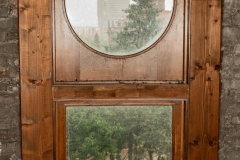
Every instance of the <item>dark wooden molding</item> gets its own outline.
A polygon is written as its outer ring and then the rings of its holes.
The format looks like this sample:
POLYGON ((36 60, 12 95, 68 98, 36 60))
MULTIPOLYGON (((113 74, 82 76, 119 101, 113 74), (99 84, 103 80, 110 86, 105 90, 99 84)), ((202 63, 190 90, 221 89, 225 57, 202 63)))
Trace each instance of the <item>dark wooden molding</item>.
POLYGON ((91 98, 101 99, 118 98, 162 98, 183 99, 187 99, 189 96, 189 89, 188 85, 96 85, 94 86, 53 86, 52 90, 53 92, 53 97, 54 101, 61 100, 67 100, 65 99, 71 100, 91 98))

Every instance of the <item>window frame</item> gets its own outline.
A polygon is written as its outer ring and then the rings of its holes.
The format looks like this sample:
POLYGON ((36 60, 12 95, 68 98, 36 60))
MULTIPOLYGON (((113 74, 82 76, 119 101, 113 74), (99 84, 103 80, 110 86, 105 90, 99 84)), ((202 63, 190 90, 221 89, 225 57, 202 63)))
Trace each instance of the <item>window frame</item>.
POLYGON ((76 87, 72 85, 54 85, 53 72, 52 21, 54 21, 52 14, 52 0, 39 1, 33 0, 19 0, 19 33, 20 55, 20 72, 21 94, 21 119, 22 141, 22 159, 53 160, 56 154, 54 144, 54 137, 56 136, 54 120, 55 118, 54 101, 61 102, 71 100, 73 96, 75 100, 91 98, 98 99, 102 99, 111 98, 115 93, 120 99, 124 92, 126 95, 125 99, 132 98, 144 99, 145 98, 159 98, 165 100, 169 99, 173 100, 186 99, 187 107, 184 116, 185 123, 184 128, 184 159, 189 160, 195 159, 204 160, 218 159, 219 119, 220 64, 221 26, 221 0, 189 0, 190 5, 185 12, 190 12, 189 21, 189 30, 190 32, 188 48, 190 55, 188 60, 189 80, 186 85, 178 84, 154 84, 150 85, 146 84, 107 84, 97 85, 89 84, 76 87))
POLYGON ((184 156, 184 120, 184 114, 187 107, 187 105, 186 100, 173 100, 151 99, 116 99, 118 100, 112 99, 98 99, 100 100, 92 99, 86 99, 88 100, 84 100, 62 101, 56 101, 55 104, 55 112, 56 118, 54 124, 55 122, 55 128, 54 130, 56 131, 55 146, 56 150, 55 159, 62 160, 63 160, 67 157, 66 154, 66 107, 69 106, 100 106, 98 105, 105 106, 127 106, 125 105, 134 106, 144 105, 155 106, 165 105, 168 106, 172 106, 172 155, 173 160, 183 160, 184 156))
POLYGON ((132 55, 118 56, 108 55, 98 52, 79 40, 79 39, 71 29, 65 9, 64 0, 52 0, 52 9, 53 7, 52 16, 52 27, 53 37, 52 41, 53 49, 53 83, 57 85, 76 85, 113 84, 125 83, 129 84, 138 83, 155 83, 159 84, 166 83, 176 83, 186 84, 189 80, 188 76, 189 40, 189 9, 188 11, 189 0, 175 0, 174 4, 173 13, 168 28, 162 37, 157 40, 154 45, 147 49, 132 55), (166 43, 170 40, 170 44, 175 43, 174 47, 166 43), (174 63, 167 63, 168 60, 174 63), (159 49, 160 46, 164 49, 159 49), (176 34, 180 34, 177 37, 176 34))

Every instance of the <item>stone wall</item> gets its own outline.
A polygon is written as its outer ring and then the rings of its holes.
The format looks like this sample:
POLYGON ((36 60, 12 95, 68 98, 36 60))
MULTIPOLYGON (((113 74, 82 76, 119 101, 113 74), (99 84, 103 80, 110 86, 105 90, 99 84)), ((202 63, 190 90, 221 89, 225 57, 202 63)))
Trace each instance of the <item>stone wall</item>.
POLYGON ((20 114, 19 91, 19 61, 18 38, 18 15, 17 8, 18 0, 0 0, 0 160, 15 160, 19 159, 20 155, 20 129, 19 125, 20 119, 20 114))
POLYGON ((221 79, 222 83, 221 98, 220 121, 220 143, 219 156, 220 160, 240 160, 240 0, 224 0, 223 6, 222 39, 222 64, 221 79))
MULTIPOLYGON (((19 62, 18 39, 18 29, 17 0, 0 0, 0 160, 15 160, 20 159, 20 130, 19 123, 20 119, 19 88, 19 62)), ((220 139, 219 160, 240 160, 240 0, 224 0, 223 5, 223 15, 222 46, 222 64, 221 79, 222 83, 221 98, 220 127, 220 139)))

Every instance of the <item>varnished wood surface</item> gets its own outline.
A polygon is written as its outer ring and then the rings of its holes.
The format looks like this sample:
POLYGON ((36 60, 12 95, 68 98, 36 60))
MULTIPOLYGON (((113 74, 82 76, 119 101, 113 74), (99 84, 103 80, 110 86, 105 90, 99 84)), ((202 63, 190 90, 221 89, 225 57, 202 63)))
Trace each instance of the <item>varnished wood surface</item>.
POLYGON ((53 92, 53 99, 56 100, 84 99, 93 98, 101 99, 116 98, 164 98, 181 99, 185 99, 189 98, 189 90, 188 85, 114 85, 102 85, 104 86, 98 85, 94 86, 53 86, 52 90, 53 92))
POLYGON ((20 46, 20 67, 21 89, 21 125, 22 133, 21 131, 22 141, 22 160, 48 160, 53 159, 53 146, 52 109, 52 101, 51 86, 52 80, 51 76, 52 70, 51 35, 51 13, 50 6, 51 2, 48 0, 43 1, 29 0, 19 0, 19 26, 20 34, 19 32, 20 46))
POLYGON ((162 105, 171 106, 173 107, 172 118, 173 131, 172 132, 172 150, 173 155, 172 159, 175 160, 183 160, 184 158, 184 147, 183 143, 184 139, 184 113, 186 106, 186 105, 185 101, 175 100, 170 100, 148 99, 143 100, 139 99, 132 99, 104 100, 100 100, 92 99, 90 100, 86 100, 64 101, 57 101, 56 104, 56 120, 55 122, 56 126, 55 131, 56 129, 56 138, 55 136, 56 142, 56 159, 59 160, 65 160, 66 154, 66 107, 69 106, 85 106, 108 105, 116 105, 120 106, 129 105, 162 105))
POLYGON ((172 149, 173 159, 171 160, 184 160, 185 156, 186 156, 184 150, 184 132, 185 124, 184 119, 185 111, 187 107, 186 101, 182 101, 175 103, 173 106, 173 119, 172 123, 173 129, 172 127, 173 132, 172 143, 172 149))
POLYGON ((54 128, 56 132, 55 136, 54 138, 56 142, 55 143, 56 153, 55 158, 56 156, 56 160, 66 160, 66 142, 66 105, 65 107, 64 103, 57 103, 56 106, 55 111, 56 109, 56 117, 55 124, 56 128, 54 128))
POLYGON ((191 7, 192 5, 191 12, 191 53, 190 98, 190 105, 188 114, 189 118, 188 125, 188 145, 187 156, 189 160, 218 160, 218 141, 219 137, 218 133, 219 121, 219 83, 220 79, 219 75, 220 65, 220 50, 221 16, 221 0, 192 0, 191 7))
MULTIPOLYGON (((63 45, 62 51, 58 52, 52 46, 52 35, 58 31, 51 33, 51 29, 54 18, 51 14, 51 3, 55 1, 19 0, 20 60, 21 96, 21 117, 22 139, 22 160, 53 160, 54 156, 53 145, 54 141, 58 143, 55 147, 64 145, 64 142, 58 142, 53 133, 54 128, 56 134, 64 128, 64 123, 55 128, 52 121, 55 116, 53 104, 54 100, 58 103, 69 100, 73 102, 74 100, 85 99, 85 103, 89 105, 89 99, 98 99, 98 103, 106 104, 110 98, 116 104, 123 103, 127 99, 151 99, 158 98, 164 100, 174 100, 188 99, 189 104, 184 110, 184 128, 178 128, 177 131, 184 130, 184 139, 176 145, 184 145, 184 155, 186 160, 216 160, 218 155, 219 95, 220 46, 221 18, 221 0, 190 0, 190 25, 191 39, 189 45, 186 43, 187 33, 187 27, 184 28, 185 32, 181 43, 185 45, 185 49, 190 48, 190 65, 188 66, 190 71, 189 85, 176 84, 162 85, 157 84, 151 85, 108 84, 104 85, 59 85, 52 86, 52 81, 57 81, 74 82, 81 80, 88 80, 89 76, 93 80, 101 79, 111 81, 119 80, 122 77, 127 80, 178 80, 187 79, 187 65, 183 65, 183 53, 187 53, 186 50, 178 52, 176 55, 169 55, 162 57, 158 52, 161 48, 136 57, 136 63, 132 63, 133 57, 126 60, 114 60, 92 53, 82 46, 77 56, 68 52, 74 50, 80 46, 69 42, 59 42, 59 46, 63 45), (106 72, 99 65, 114 66, 106 72), (52 56, 57 56, 56 63, 52 64, 52 56), (89 68, 86 66, 96 64, 95 68, 89 68), (145 61, 152 61, 153 64, 146 64, 145 61), (93 60, 87 61, 92 54, 93 60), (56 76, 52 69, 57 69, 56 76), (162 61, 156 65, 156 60, 162 61), (52 54, 52 50, 56 53, 61 55, 52 54), (99 69, 101 73, 95 71, 95 69, 99 69), (71 49, 64 47, 71 46, 71 49), (132 72, 128 73, 127 68, 132 72), (124 99, 121 103, 119 99, 124 99), (80 56, 84 59, 79 60, 80 56), (58 67, 54 68, 57 63, 58 67)), ((60 27, 67 27, 64 21, 55 20, 59 24, 59 31, 66 39, 75 40, 70 31, 60 27)), ((178 19, 177 23, 172 25, 179 31, 178 25, 182 19, 178 19)), ((170 48, 181 40, 176 40, 176 42, 166 46, 170 48)), ((59 115, 64 116, 65 112, 55 112, 59 115)), ((183 152, 176 150, 173 152, 178 155, 183 152)), ((55 9, 60 4, 56 3, 55 9)), ((175 121, 183 121, 181 118, 175 121)), ((188 23, 185 18, 184 24, 188 23)), ((166 34, 166 42, 163 43, 168 43, 166 34)), ((168 34, 172 34, 170 29, 168 34)), ((55 38, 60 38, 58 34, 55 38)))
POLYGON ((69 82, 77 84, 92 81, 120 81, 124 80, 149 81, 163 81, 165 80, 186 82, 187 69, 186 64, 188 35, 187 25, 188 20, 187 17, 187 12, 185 12, 187 1, 183 0, 176 0, 176 11, 173 17, 172 23, 167 33, 164 37, 155 47, 143 54, 129 58, 112 58, 95 53, 90 49, 84 46, 73 34, 68 24, 66 16, 63 9, 63 0, 55 0, 54 15, 55 15, 54 20, 54 63, 55 68, 54 79, 56 82, 67 83, 69 82))

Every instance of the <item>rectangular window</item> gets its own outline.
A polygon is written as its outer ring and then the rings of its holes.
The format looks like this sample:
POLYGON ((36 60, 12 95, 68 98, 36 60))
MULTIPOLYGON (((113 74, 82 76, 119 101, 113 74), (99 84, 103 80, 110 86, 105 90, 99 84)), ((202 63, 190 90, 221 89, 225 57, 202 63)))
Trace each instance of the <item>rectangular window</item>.
POLYGON ((156 99, 146 100, 132 100, 121 99, 117 100, 85 100, 57 102, 55 107, 56 113, 56 159, 79 160, 129 160, 137 159, 142 160, 167 160, 183 158, 183 145, 184 111, 186 107, 185 101, 164 101, 156 99))
POLYGON ((164 160, 168 160, 172 159, 172 106, 74 106, 66 108, 66 121, 67 143, 67 159, 72 160, 76 160, 77 158, 86 160, 89 159, 104 160, 102 159, 111 160, 129 160, 133 159, 146 160, 155 160, 159 159, 164 160))

